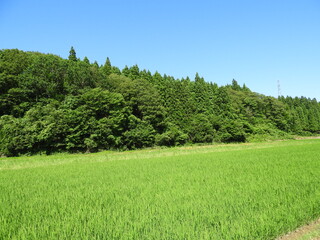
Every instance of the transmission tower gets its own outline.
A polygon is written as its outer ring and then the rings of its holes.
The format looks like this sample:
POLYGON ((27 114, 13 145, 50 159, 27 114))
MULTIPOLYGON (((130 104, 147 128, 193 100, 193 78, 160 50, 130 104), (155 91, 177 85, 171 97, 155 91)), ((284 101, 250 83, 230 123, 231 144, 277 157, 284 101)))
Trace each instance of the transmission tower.
POLYGON ((277 83, 278 91, 278 96, 279 98, 282 94, 281 93, 280 81, 278 79, 277 83))

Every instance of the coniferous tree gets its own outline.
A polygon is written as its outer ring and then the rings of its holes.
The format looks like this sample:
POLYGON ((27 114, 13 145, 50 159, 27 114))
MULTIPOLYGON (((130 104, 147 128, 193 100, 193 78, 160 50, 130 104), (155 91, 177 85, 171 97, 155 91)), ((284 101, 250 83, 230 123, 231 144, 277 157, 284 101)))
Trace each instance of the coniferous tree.
POLYGON ((234 79, 233 78, 231 87, 233 90, 237 90, 237 91, 241 90, 241 88, 237 81, 234 79))
POLYGON ((85 56, 83 60, 83 62, 87 63, 85 64, 90 64, 90 63, 89 59, 85 56))
POLYGON ((103 73, 107 76, 111 74, 112 72, 112 67, 111 62, 108 56, 106 60, 106 61, 102 68, 103 73))
POLYGON ((72 46, 69 52, 69 57, 67 58, 71 61, 75 61, 73 62, 77 61, 76 52, 73 47, 74 46, 72 46))

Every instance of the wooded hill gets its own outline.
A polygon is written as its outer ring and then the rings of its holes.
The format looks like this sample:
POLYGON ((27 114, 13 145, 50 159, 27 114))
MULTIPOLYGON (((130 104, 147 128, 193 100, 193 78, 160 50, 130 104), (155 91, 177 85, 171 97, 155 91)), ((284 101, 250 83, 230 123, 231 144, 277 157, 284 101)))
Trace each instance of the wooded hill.
POLYGON ((234 79, 230 85, 220 87, 216 84, 207 82, 197 74, 193 80, 188 78, 176 79, 170 76, 139 69, 137 65, 120 69, 112 65, 108 57, 102 67, 97 62, 91 63, 86 57, 82 60, 78 59, 75 50, 71 48, 69 58, 65 59, 55 55, 21 51, 16 49, 0 50, 0 155, 13 156, 25 154, 61 152, 95 151, 110 149, 132 149, 156 146, 173 146, 191 143, 236 142, 288 138, 293 135, 308 135, 320 133, 320 104, 317 100, 303 97, 279 97, 278 99, 253 92, 246 85, 240 86, 234 79))

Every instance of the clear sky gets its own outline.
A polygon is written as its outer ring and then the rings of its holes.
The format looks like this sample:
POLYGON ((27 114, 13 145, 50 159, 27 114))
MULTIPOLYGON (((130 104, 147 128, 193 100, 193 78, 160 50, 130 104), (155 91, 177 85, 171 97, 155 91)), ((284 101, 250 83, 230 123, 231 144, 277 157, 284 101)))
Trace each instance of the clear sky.
POLYGON ((192 79, 197 71, 207 82, 214 82, 221 86, 230 83, 234 77, 240 85, 244 83, 253 91, 272 96, 278 95, 277 81, 280 81, 281 93, 286 96, 303 96, 320 99, 320 0, 167 0, 4 0, 0 0, 0 49, 15 48, 27 51, 36 51, 55 54, 67 59, 71 45, 75 48, 78 57, 87 56, 91 62, 96 61, 103 65, 108 56, 113 64, 121 69, 126 65, 131 66, 137 63, 140 68, 173 76, 179 78, 188 76, 192 79))

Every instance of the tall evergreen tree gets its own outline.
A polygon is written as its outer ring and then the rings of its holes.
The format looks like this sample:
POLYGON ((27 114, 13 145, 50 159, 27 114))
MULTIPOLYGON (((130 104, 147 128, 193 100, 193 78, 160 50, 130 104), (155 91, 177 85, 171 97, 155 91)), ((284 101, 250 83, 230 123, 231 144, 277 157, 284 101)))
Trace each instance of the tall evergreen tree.
POLYGON ((106 61, 102 68, 102 70, 105 75, 110 75, 112 72, 112 67, 111 62, 108 56, 106 60, 106 61))
POLYGON ((89 59, 85 56, 83 60, 83 62, 87 63, 85 64, 90 64, 90 63, 89 59))
POLYGON ((77 61, 76 53, 73 47, 74 46, 72 46, 69 52, 69 57, 67 58, 71 61, 77 61))

